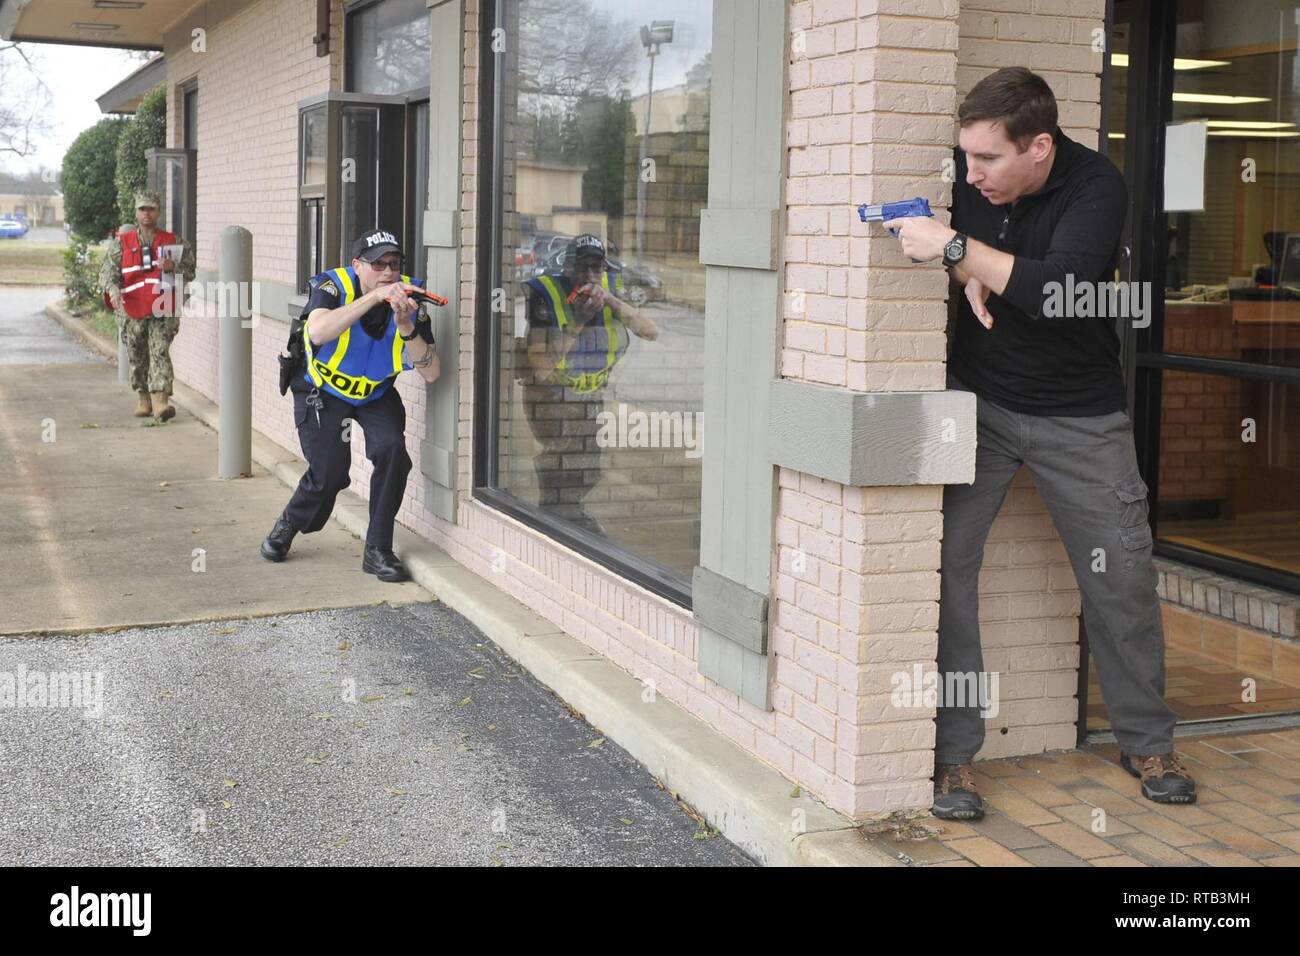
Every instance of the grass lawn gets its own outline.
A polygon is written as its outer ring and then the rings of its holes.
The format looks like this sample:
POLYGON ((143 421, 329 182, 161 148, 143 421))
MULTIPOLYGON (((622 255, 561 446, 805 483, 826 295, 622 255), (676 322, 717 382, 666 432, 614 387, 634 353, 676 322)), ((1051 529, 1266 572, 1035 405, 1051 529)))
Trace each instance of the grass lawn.
POLYGON ((47 242, 30 242, 23 239, 0 239, 0 285, 63 285, 64 279, 61 251, 65 248, 65 243, 47 242))

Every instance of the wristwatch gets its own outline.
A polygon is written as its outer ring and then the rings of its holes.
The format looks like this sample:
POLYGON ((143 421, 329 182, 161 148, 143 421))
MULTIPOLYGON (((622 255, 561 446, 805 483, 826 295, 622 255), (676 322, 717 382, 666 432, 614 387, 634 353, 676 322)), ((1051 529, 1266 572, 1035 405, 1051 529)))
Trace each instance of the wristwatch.
POLYGON ((413 335, 408 336, 398 330, 400 338, 404 341, 412 341, 419 336, 419 332, 418 323, 413 328, 413 335))
POLYGON ((966 251, 967 235, 958 232, 954 237, 945 244, 943 252, 943 264, 945 268, 950 268, 958 263, 964 258, 966 251))

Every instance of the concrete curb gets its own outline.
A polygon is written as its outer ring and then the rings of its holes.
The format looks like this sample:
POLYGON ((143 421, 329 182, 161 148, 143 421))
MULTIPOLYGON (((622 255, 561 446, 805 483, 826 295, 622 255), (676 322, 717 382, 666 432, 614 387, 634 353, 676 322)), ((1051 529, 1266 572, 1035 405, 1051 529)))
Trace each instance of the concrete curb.
POLYGON ((83 339, 91 346, 102 353, 116 364, 117 349, 113 342, 96 331, 84 320, 73 315, 56 302, 45 306, 45 314, 56 321, 76 337, 83 339))
MULTIPOLYGON (((415 581, 465 617, 556 694, 627 751, 731 841, 764 865, 869 866, 903 866, 902 862, 864 839, 855 822, 804 793, 795 796, 791 782, 673 703, 655 698, 647 686, 487 581, 454 561, 447 553, 398 524, 393 544, 415 581)), ((307 466, 297 456, 254 430, 252 447, 253 459, 290 488, 296 486, 307 466)), ((339 496, 333 518, 357 538, 364 538, 368 521, 368 504, 346 490, 339 496)), ((202 395, 177 381, 172 401, 216 431, 219 408, 202 395)), ((81 321, 53 303, 45 312, 105 354, 116 357, 116 347, 81 321)))

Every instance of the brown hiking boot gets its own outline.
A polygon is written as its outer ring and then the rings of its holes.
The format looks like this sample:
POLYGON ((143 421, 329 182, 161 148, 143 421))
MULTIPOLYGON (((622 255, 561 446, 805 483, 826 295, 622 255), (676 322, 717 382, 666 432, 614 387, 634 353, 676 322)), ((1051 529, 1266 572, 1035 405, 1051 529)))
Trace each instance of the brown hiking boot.
POLYGON ((1127 772, 1141 780, 1141 791, 1144 797, 1158 803, 1196 803, 1195 782, 1183 765, 1179 756, 1172 753, 1142 756, 1121 753, 1120 764, 1127 772))
POLYGON ((975 820, 983 817, 982 800, 977 793, 972 764, 968 762, 961 764, 936 764, 934 778, 934 802, 931 810, 935 817, 942 819, 975 820))
POLYGON ((166 422, 175 416, 176 412, 173 406, 169 403, 167 392, 153 392, 149 394, 152 402, 154 416, 158 422, 166 422))
POLYGON ((137 404, 134 413, 134 417, 148 417, 152 415, 153 411, 151 403, 150 394, 144 390, 137 391, 137 404))

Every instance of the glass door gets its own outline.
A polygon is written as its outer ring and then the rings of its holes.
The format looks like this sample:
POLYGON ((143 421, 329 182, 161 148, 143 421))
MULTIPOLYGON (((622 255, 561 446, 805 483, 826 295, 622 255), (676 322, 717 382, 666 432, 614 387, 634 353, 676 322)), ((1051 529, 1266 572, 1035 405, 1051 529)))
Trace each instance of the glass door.
MULTIPOLYGON (((1103 86, 1103 150, 1125 174, 1131 197, 1122 280, 1151 282, 1150 316, 1125 322, 1121 332, 1138 452, 1150 496, 1156 555, 1242 581, 1300 594, 1300 124, 1300 63, 1296 56, 1300 3, 1292 0, 1179 0, 1175 3, 1115 0, 1103 86)), ((1300 681, 1285 679, 1263 634, 1240 638, 1229 614, 1207 614, 1198 645, 1176 628, 1166 627, 1167 698, 1182 721, 1218 720, 1300 710, 1300 681)), ((1094 681, 1085 687, 1089 731, 1107 728, 1104 704, 1094 681)))

